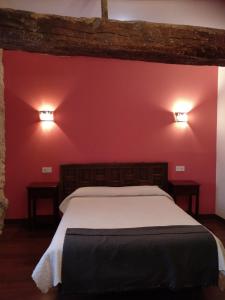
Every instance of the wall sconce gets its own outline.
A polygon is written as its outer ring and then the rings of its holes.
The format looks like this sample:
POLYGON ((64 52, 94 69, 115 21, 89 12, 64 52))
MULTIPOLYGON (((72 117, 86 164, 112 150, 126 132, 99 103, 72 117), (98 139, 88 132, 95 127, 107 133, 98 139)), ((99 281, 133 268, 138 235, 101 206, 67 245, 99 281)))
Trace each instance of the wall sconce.
POLYGON ((178 122, 188 122, 188 114, 185 112, 175 112, 175 121, 178 122))
POLYGON ((41 121, 54 121, 54 116, 53 111, 45 110, 41 111, 39 111, 39 117, 41 121))

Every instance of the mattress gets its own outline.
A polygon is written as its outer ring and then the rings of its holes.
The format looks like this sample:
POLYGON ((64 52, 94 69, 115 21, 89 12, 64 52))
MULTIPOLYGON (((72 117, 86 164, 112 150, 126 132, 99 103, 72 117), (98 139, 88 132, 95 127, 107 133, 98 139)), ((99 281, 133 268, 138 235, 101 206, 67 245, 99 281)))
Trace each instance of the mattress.
MULTIPOLYGON (((116 189, 121 189, 119 193, 88 193, 73 193, 63 201, 60 208, 64 214, 49 247, 45 252, 36 266, 32 274, 33 279, 40 290, 45 293, 52 287, 57 286, 61 281, 62 254, 64 238, 67 228, 86 228, 103 229, 143 227, 156 226, 191 225, 199 225, 199 223, 175 204, 172 198, 162 190, 157 187, 143 189, 143 192, 133 190, 124 192, 120 187, 116 189)), ((225 273, 225 251, 222 244, 218 238, 214 236, 217 243, 219 270, 225 273)))

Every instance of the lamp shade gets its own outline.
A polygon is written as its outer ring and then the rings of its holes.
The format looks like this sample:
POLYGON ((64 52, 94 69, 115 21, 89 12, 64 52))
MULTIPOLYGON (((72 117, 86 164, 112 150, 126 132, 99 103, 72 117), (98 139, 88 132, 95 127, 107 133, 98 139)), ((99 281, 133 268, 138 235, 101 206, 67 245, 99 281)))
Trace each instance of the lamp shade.
POLYGON ((53 111, 45 110, 41 110, 43 111, 39 111, 39 117, 41 121, 54 121, 54 116, 53 111))
POLYGON ((175 121, 178 122, 187 122, 188 120, 188 114, 185 112, 175 112, 175 121))

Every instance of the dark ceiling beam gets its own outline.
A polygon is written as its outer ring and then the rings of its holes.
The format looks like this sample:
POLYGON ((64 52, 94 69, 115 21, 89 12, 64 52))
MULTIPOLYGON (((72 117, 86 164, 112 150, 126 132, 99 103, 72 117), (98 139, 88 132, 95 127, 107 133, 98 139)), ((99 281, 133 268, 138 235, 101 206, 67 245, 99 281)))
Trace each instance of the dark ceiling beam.
POLYGON ((103 57, 148 61, 177 64, 210 65, 216 65, 225 66, 225 30, 191 26, 174 25, 144 22, 140 21, 128 22, 95 18, 91 19, 66 17, 53 15, 46 15, 23 11, 7 9, 0 9, 0 48, 12 50, 17 50, 66 56, 73 56, 77 55, 103 57))

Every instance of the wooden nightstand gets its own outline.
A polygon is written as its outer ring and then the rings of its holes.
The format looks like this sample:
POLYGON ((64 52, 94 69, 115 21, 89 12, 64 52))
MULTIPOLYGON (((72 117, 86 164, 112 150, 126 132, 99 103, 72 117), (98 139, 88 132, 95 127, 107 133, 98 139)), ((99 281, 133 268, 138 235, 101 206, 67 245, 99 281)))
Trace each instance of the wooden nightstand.
POLYGON ((37 216, 36 211, 36 201, 39 199, 48 199, 46 198, 52 199, 53 209, 54 224, 57 225, 58 223, 59 218, 58 203, 58 183, 56 182, 33 182, 27 186, 28 200, 28 215, 29 225, 31 228, 35 228, 37 216))
POLYGON ((182 196, 186 196, 188 200, 188 211, 191 215, 192 213, 192 206, 193 196, 195 199, 195 217, 198 217, 199 211, 199 192, 200 186, 197 182, 189 180, 170 180, 169 183, 169 191, 172 197, 174 198, 175 202, 177 201, 177 197, 182 196))

